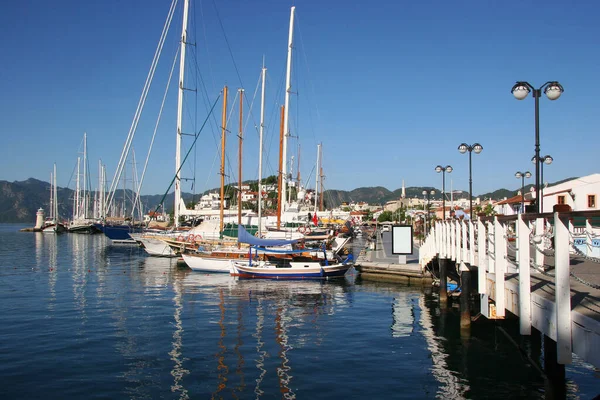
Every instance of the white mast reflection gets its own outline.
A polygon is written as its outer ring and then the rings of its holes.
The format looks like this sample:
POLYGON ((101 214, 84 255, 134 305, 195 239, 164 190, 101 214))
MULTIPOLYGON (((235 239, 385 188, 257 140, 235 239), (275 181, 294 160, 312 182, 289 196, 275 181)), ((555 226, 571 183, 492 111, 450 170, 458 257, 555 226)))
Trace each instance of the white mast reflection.
POLYGON ((170 388, 172 393, 180 392, 180 399, 189 399, 188 390, 183 387, 181 383, 184 377, 190 373, 187 369, 183 368, 182 345, 183 326, 181 316, 183 307, 182 300, 181 280, 175 278, 173 286, 175 294, 173 300, 175 304, 175 311, 174 315, 175 327, 173 334, 172 350, 168 353, 174 363, 173 369, 171 371, 174 381, 170 388))

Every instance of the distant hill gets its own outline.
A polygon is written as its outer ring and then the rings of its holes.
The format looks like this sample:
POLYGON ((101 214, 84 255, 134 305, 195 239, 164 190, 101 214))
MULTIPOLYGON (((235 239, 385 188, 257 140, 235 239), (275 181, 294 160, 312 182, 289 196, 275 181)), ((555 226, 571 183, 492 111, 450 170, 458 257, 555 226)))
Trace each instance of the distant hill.
MULTIPOLYGON (((50 192, 50 183, 31 178, 24 181, 0 181, 0 223, 35 223, 35 214, 41 206, 48 215, 50 192)), ((326 190, 323 195, 325 206, 329 208, 338 206, 343 203, 356 202, 365 202, 371 204, 384 204, 389 201, 401 198, 402 188, 391 191, 378 185, 377 187, 361 187, 350 191, 334 190, 326 190)), ((68 219, 72 216, 74 190, 58 187, 59 213, 62 218, 68 219)), ((424 198, 422 192, 434 190, 435 194, 430 199, 441 199, 441 194, 438 189, 430 187, 409 187, 405 189, 406 198, 424 198)), ((477 195, 482 199, 489 198, 497 200, 514 196, 518 192, 505 189, 500 189, 493 192, 477 195)), ((139 196, 145 210, 153 210, 163 198, 163 194, 158 195, 145 195, 139 196)), ((127 200, 126 209, 131 210, 130 200, 133 196, 131 191, 118 190, 115 194, 115 204, 122 204, 124 196, 127 200)), ((186 204, 198 202, 201 194, 182 193, 182 197, 186 204)), ((174 194, 169 192, 164 199, 164 209, 168 211, 173 210, 174 194)), ((468 197, 468 192, 454 190, 456 197, 468 197)), ((553 183, 553 185, 576 178, 569 178, 553 183)), ((524 187, 527 192, 534 185, 530 184, 524 187)), ((218 190, 212 189, 203 193, 218 190)), ((247 183, 251 184, 256 182, 248 181, 247 183)))

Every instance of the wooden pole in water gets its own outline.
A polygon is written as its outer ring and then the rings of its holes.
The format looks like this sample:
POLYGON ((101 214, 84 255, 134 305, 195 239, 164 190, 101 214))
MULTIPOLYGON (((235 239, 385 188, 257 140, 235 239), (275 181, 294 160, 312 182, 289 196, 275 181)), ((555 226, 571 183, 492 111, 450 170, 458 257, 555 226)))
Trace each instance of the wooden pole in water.
POLYGON ((229 87, 225 86, 223 92, 222 126, 221 151, 221 162, 220 173, 221 177, 220 192, 220 226, 219 231, 221 236, 224 228, 224 203, 225 167, 225 156, 226 134, 226 130, 227 118, 226 114, 227 108, 227 102, 228 88, 229 87))
POLYGON ((461 263, 460 269, 461 277, 460 311, 461 310, 460 324, 461 330, 469 330, 471 323, 470 300, 471 274, 469 267, 465 263, 461 263))
POLYGON ((284 132, 284 123, 285 106, 282 106, 281 109, 280 136, 280 140, 279 147, 280 152, 279 155, 279 164, 278 185, 277 208, 277 229, 279 229, 281 224, 281 219, 282 197, 282 184, 283 176, 282 178, 283 170, 283 160, 282 156, 283 154, 284 132))

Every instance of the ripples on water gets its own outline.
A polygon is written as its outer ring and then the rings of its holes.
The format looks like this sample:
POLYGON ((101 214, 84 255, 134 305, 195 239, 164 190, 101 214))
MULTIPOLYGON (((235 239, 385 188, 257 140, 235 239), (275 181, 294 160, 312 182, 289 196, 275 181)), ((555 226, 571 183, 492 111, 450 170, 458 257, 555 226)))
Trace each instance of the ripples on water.
MULTIPOLYGON (((436 295, 426 288, 360 281, 352 277, 336 282, 238 280, 227 275, 195 273, 172 259, 149 258, 137 247, 111 245, 103 235, 20 233, 16 225, 0 225, 0 397, 4 399, 47 398, 337 398, 544 398, 544 381, 489 323, 482 327, 474 323, 470 340, 460 339, 458 311, 451 309, 441 314, 436 295)), ((569 398, 592 398, 598 390, 599 377, 593 368, 578 361, 567 369, 569 398)))

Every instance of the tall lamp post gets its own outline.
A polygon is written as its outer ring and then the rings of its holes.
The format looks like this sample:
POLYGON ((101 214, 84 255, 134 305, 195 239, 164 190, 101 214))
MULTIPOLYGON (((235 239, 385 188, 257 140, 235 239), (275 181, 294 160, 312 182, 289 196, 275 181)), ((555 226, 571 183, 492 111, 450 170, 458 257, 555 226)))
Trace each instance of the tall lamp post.
POLYGON ((537 163, 540 167, 540 176, 541 184, 540 193, 536 192, 536 196, 540 197, 539 198, 538 201, 540 205, 540 210, 538 211, 542 214, 544 210, 543 205, 543 187, 544 183, 543 178, 543 166, 544 164, 549 165, 553 162, 553 158, 549 155, 539 158, 535 156, 531 158, 532 163, 536 164, 536 160, 538 160, 538 163, 537 163))
POLYGON ((443 219, 445 222, 445 173, 451 173, 453 169, 450 165, 443 167, 439 165, 435 167, 435 171, 438 173, 442 173, 443 178, 442 195, 443 215, 443 219))
MULTIPOLYGON (((556 81, 551 81, 547 82, 537 89, 527 82, 523 81, 518 81, 513 87, 511 91, 515 98, 519 100, 525 99, 530 92, 533 92, 533 96, 535 100, 535 155, 536 159, 540 160, 539 117, 539 99, 543 90, 549 100, 555 100, 559 98, 564 91, 564 89, 560 83, 556 81)), ((540 193, 540 163, 536 163, 536 181, 535 185, 536 195, 540 193)), ((540 206, 539 201, 536 201, 536 212, 540 213, 540 206)))
POLYGON ((530 178, 532 174, 528 171, 524 172, 519 171, 515 173, 515 177, 518 179, 520 178, 522 181, 522 185, 521 194, 522 198, 521 205, 521 213, 524 213, 524 179, 526 178, 530 178))
POLYGON ((481 153, 483 147, 479 143, 475 143, 472 145, 467 145, 466 143, 462 143, 458 148, 459 152, 462 154, 469 152, 469 190, 470 212, 470 219, 472 222, 473 218, 472 193, 472 168, 471 155, 473 151, 477 154, 481 153))
POLYGON ((425 190, 423 190, 422 194, 423 194, 427 201, 426 205, 425 220, 425 225, 428 227, 429 212, 430 196, 436 195, 434 190, 429 191, 425 190))

